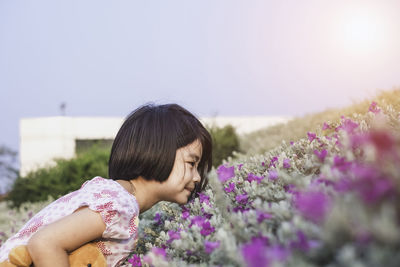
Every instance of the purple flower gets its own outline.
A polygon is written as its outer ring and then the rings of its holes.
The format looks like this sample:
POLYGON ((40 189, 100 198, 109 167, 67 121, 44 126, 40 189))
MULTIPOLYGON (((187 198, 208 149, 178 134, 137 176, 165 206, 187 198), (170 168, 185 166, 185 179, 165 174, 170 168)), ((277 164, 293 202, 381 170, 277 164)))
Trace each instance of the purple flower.
POLYGON ((342 116, 342 124, 338 127, 336 128, 337 130, 341 129, 345 131, 349 134, 353 134, 355 130, 356 129, 358 128, 358 124, 351 120, 352 119, 347 119, 342 116))
POLYGON ((182 209, 182 217, 183 219, 187 219, 190 215, 190 213, 189 208, 188 208, 185 206, 183 206, 182 209))
POLYGON ((297 249, 304 252, 308 252, 311 249, 319 246, 321 242, 313 240, 308 240, 308 239, 304 233, 300 230, 299 230, 296 232, 297 240, 295 240, 290 243, 290 247, 293 249, 297 249))
POLYGON ((226 166, 222 165, 218 167, 217 172, 219 180, 223 183, 235 176, 234 167, 235 166, 228 167, 224 167, 226 166))
POLYGON ((307 135, 310 142, 312 142, 315 138, 316 140, 316 134, 311 132, 308 132, 307 135))
POLYGON ((293 146, 294 144, 294 142, 292 141, 290 141, 290 145, 293 146))
POLYGON ((287 169, 291 167, 290 160, 288 159, 284 159, 283 162, 283 168, 286 168, 287 169))
POLYGON ((128 259, 128 261, 131 265, 135 267, 138 266, 142 266, 141 262, 140 257, 134 254, 132 257, 133 258, 128 259))
POLYGON ((201 227, 203 223, 206 219, 204 217, 200 216, 194 216, 191 220, 191 225, 190 223, 189 227, 192 227, 192 225, 196 225, 200 227, 201 227))
POLYGON ((187 257, 188 256, 190 256, 195 254, 194 251, 188 250, 186 250, 187 257))
POLYGON ((341 178, 334 184, 334 189, 338 192, 347 192, 351 190, 352 188, 352 182, 349 178, 345 177, 341 178))
POLYGON ((272 167, 276 167, 275 164, 276 161, 278 161, 278 156, 277 158, 276 156, 272 158, 270 162, 269 167, 274 166, 272 167))
POLYGON ((202 214, 206 219, 210 219, 213 215, 206 212, 205 213, 204 207, 201 208, 202 214))
POLYGON ((243 205, 247 204, 248 200, 248 196, 247 193, 243 193, 245 194, 237 195, 235 198, 237 202, 238 200, 238 203, 243 205))
POLYGON ((205 195, 207 194, 201 193, 199 194, 200 202, 201 203, 205 203, 209 205, 210 207, 209 198, 210 200, 209 196, 205 195))
POLYGON ((214 250, 220 246, 220 242, 219 241, 215 242, 213 242, 205 240, 204 244, 205 252, 209 254, 213 252, 214 250))
POLYGON ((275 246, 268 247, 266 253, 268 256, 268 258, 273 260, 274 261, 284 261, 287 259, 289 255, 289 251, 285 248, 279 245, 275 245, 275 246))
POLYGON ((257 235, 259 236, 253 236, 251 239, 252 242, 261 241, 261 243, 267 246, 269 245, 269 238, 265 236, 261 235, 257 235))
POLYGON ((269 173, 269 179, 272 180, 276 180, 278 178, 278 174, 277 171, 273 170, 270 170, 269 173))
POLYGON ((374 113, 374 114, 378 114, 381 110, 377 107, 377 103, 374 101, 370 104, 368 111, 374 113))
POLYGON ((158 226, 161 222, 161 215, 158 213, 156 213, 154 219, 155 222, 158 226))
POLYGON ((266 248, 266 247, 263 241, 259 239, 255 239, 245 245, 241 248, 241 252, 245 261, 246 262, 248 267, 268 267, 270 262, 265 252, 266 248))
POLYGON ((325 121, 322 128, 322 130, 324 130, 331 129, 331 128, 325 121))
POLYGON ((389 198, 395 195, 395 186, 393 182, 388 178, 374 168, 367 166, 355 165, 352 171, 355 177, 356 177, 351 186, 361 197, 366 204, 372 204, 377 202, 385 198, 389 198))
POLYGON ((178 231, 169 230, 168 233, 169 237, 170 237, 168 241, 167 242, 169 245, 173 240, 177 240, 180 239, 180 232, 178 231))
POLYGON ((342 172, 349 170, 352 164, 351 162, 347 162, 344 157, 335 156, 334 159, 333 167, 336 168, 342 172))
POLYGON ((240 211, 240 212, 244 213, 250 210, 250 209, 251 208, 242 206, 238 206, 233 208, 233 212, 234 212, 236 213, 240 211))
POLYGON ((230 182, 232 183, 229 183, 229 186, 224 188, 225 192, 228 193, 234 191, 235 187, 235 183, 234 182, 230 182))
POLYGON ((303 192, 298 194, 295 198, 295 205, 301 214, 306 218, 316 223, 321 222, 324 218, 330 207, 330 200, 324 193, 317 191, 311 191, 307 192, 303 192))
POLYGON ((243 257, 249 267, 268 267, 272 262, 277 261, 285 261, 289 255, 289 251, 285 248, 281 246, 277 245, 269 247, 266 245, 264 240, 259 238, 253 238, 250 242, 243 246, 241 250, 243 257))
POLYGON ((164 259, 166 256, 166 252, 164 248, 161 248, 153 247, 151 251, 155 254, 163 257, 164 259))
POLYGON ((261 176, 256 176, 255 174, 251 173, 249 173, 247 179, 250 183, 253 181, 257 181, 258 184, 260 184, 261 180, 265 177, 261 176))
POLYGON ((238 164, 237 166, 239 171, 240 169, 241 171, 241 169, 243 165, 244 164, 238 164))
POLYGON ((215 230, 215 228, 211 226, 210 222, 208 221, 207 221, 202 224, 202 228, 200 232, 202 236, 207 236, 214 232, 215 230))
POLYGON ((268 219, 272 218, 272 215, 270 213, 264 212, 257 210, 256 213, 257 218, 257 222, 260 223, 266 219, 268 219))
POLYGON ((184 211, 182 214, 182 219, 187 219, 190 215, 188 211, 184 211))
POLYGON ((285 185, 284 188, 285 192, 291 193, 296 195, 298 194, 298 190, 297 192, 295 185, 291 184, 287 184, 289 185, 285 185))
POLYGON ((322 177, 321 175, 320 178, 318 178, 311 182, 312 185, 325 184, 323 185, 329 186, 333 186, 336 184, 333 181, 322 177))
POLYGON ((326 149, 323 149, 320 153, 318 150, 314 150, 314 154, 318 157, 321 162, 324 162, 325 158, 326 158, 327 154, 328 153, 326 149))

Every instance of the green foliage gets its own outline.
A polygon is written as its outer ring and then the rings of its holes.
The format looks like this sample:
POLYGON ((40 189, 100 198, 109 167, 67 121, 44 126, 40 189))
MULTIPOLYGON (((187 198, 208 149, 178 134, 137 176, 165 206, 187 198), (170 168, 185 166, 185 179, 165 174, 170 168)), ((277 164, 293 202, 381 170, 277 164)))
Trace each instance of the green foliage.
POLYGON ((0 194, 4 194, 3 193, 8 191, 12 183, 16 178, 18 174, 18 170, 15 166, 17 153, 14 151, 3 145, 0 145, 0 194))
POLYGON ((228 158, 232 156, 234 151, 239 152, 239 138, 236 133, 235 128, 231 125, 227 125, 221 128, 214 125, 208 128, 208 132, 209 131, 212 137, 213 147, 213 154, 212 152, 213 160, 213 166, 215 167, 221 164, 223 160, 228 158))
POLYGON ((18 177, 14 184, 12 189, 8 195, 6 200, 10 200, 13 207, 19 207, 22 203, 30 201, 31 202, 45 201, 50 196, 57 198, 70 192, 79 189, 83 182, 96 176, 108 177, 108 165, 109 151, 94 147, 85 153, 80 154, 76 157, 68 160, 64 159, 55 159, 56 165, 52 167, 42 168, 30 173, 25 177, 18 177))

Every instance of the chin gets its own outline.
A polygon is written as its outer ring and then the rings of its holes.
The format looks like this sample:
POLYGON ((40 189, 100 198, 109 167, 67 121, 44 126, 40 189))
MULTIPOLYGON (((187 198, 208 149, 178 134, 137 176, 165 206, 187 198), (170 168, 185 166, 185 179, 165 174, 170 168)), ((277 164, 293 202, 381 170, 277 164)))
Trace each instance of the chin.
POLYGON ((189 195, 188 197, 181 198, 176 200, 175 203, 182 205, 187 204, 189 199, 189 195))

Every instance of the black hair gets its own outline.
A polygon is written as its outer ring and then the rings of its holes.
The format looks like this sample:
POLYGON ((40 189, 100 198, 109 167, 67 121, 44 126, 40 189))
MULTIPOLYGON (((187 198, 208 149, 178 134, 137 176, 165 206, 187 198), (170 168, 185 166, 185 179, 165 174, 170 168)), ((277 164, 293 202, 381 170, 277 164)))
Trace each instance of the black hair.
POLYGON ((172 170, 175 160, 176 150, 193 142, 198 139, 202 146, 202 155, 198 165, 198 171, 201 178, 200 182, 196 184, 195 188, 189 199, 190 200, 205 188, 208 183, 207 173, 209 172, 212 166, 212 140, 210 134, 196 117, 184 108, 176 104, 169 104, 161 105, 147 104, 138 108, 128 115, 117 134, 112 145, 109 161, 109 178, 113 179, 128 180, 135 179, 140 176, 147 180, 154 180, 162 182, 167 180, 172 170))

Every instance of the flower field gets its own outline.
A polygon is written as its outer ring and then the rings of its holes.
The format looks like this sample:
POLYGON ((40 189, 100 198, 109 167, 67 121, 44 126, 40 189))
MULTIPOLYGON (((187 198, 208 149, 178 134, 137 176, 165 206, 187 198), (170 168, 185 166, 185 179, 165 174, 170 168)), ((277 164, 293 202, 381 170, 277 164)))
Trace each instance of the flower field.
POLYGON ((370 102, 363 113, 340 117, 336 122, 324 121, 316 130, 293 142, 285 142, 266 153, 255 156, 242 156, 235 160, 230 159, 211 173, 209 187, 199 198, 183 206, 162 202, 141 216, 140 224, 140 238, 137 247, 126 266, 329 266, 399 266, 400 260, 400 145, 400 112, 388 103, 370 102))
MULTIPOLYGON (((140 216, 138 245, 123 266, 244 266, 253 267, 286 266, 325 266, 329 267, 366 266, 400 266, 400 174, 400 99, 387 96, 344 110, 343 115, 335 113, 322 113, 315 117, 308 117, 292 122, 293 132, 282 134, 289 126, 285 125, 275 129, 275 134, 267 131, 273 141, 268 142, 268 135, 257 133, 260 144, 257 150, 266 152, 251 155, 239 155, 234 159, 229 159, 210 173, 208 186, 200 197, 183 206, 162 201, 140 216), (277 139, 281 136, 280 144, 272 145, 277 139)), ((21 226, 21 222, 49 202, 21 206, 19 211, 8 211, 3 201, 0 205, 0 242, 21 226)), ((400 91, 393 91, 390 96, 400 96, 400 91)))

